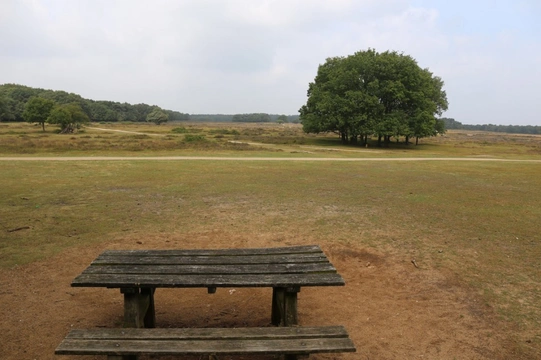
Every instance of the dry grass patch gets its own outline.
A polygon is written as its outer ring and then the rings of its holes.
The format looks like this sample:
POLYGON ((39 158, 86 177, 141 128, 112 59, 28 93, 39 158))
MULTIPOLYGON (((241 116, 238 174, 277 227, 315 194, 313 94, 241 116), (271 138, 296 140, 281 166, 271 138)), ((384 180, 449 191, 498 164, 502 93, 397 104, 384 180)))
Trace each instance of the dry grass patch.
MULTIPOLYGON (((493 328, 495 333, 502 323, 507 339, 512 342, 513 358, 539 358, 541 356, 541 163, 457 162, 220 162, 220 161, 2 162, 0 172, 0 267, 15 271, 24 265, 56 254, 94 247, 168 245, 160 239, 168 239, 174 247, 212 247, 216 239, 232 237, 230 243, 236 246, 320 243, 333 250, 345 268, 350 265, 354 268, 349 275, 356 282, 370 276, 363 251, 401 260, 393 274, 402 274, 403 269, 418 271, 415 276, 426 277, 414 287, 423 302, 428 284, 472 297, 459 299, 481 317, 494 313, 498 319, 493 328), (361 268, 355 257, 366 262, 361 268), (409 263, 415 259, 419 269, 409 263), (433 274, 440 274, 431 284, 433 274)), ((194 142, 194 148, 180 148, 185 134, 172 134, 172 126, 133 125, 129 130, 147 131, 147 127, 165 136, 90 131, 70 137, 42 132, 25 123, 0 127, 0 150, 4 156, 25 144, 23 152, 83 154, 126 154, 131 149, 145 155, 207 152, 214 154, 238 154, 238 149, 251 156, 287 155, 302 148, 289 144, 273 150, 244 144, 227 145, 232 137, 244 142, 254 136, 269 137, 269 143, 281 136, 277 125, 255 126, 257 134, 242 133, 254 129, 245 125, 197 125, 198 133, 208 139, 204 142, 194 142), (214 135, 225 135, 215 140, 214 135)), ((335 152, 330 157, 462 156, 538 159, 539 138, 530 136, 506 136, 489 145, 476 140, 478 137, 450 131, 449 136, 424 140, 421 147, 383 149, 377 153, 335 152)), ((318 140, 323 148, 358 149, 342 146, 331 137, 318 140)), ((401 289, 382 290, 382 301, 392 293, 411 294, 401 289)), ((414 276, 400 283, 415 286, 414 276)), ((284 138, 300 136, 298 133, 283 135, 284 138)), ((485 140, 497 135, 480 134, 485 140)), ((447 319, 459 323, 461 318, 447 319)), ((382 260, 375 265, 386 266, 382 260)))

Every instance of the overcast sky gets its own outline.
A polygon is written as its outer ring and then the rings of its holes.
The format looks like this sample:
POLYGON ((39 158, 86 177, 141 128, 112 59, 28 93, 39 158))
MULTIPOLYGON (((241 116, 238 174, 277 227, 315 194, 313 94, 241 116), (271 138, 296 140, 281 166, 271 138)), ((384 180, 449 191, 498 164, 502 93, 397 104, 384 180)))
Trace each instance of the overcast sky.
POLYGON ((164 108, 195 114, 208 113, 229 114, 259 112, 278 114, 298 114, 298 110, 306 101, 306 92, 319 67, 328 57, 349 55, 372 47, 378 51, 395 50, 413 56, 419 64, 444 80, 450 106, 445 115, 467 124, 518 124, 541 125, 541 0, 314 0, 151 0, 0 0, 0 83, 12 83, 77 93, 90 99, 154 104, 164 108))

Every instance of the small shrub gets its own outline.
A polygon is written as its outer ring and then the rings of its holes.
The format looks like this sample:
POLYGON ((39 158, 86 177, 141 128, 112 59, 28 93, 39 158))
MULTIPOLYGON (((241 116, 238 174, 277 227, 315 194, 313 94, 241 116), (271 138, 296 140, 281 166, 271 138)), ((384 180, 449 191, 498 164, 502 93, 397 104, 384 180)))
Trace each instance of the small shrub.
POLYGON ((240 135, 240 134, 237 130, 221 129, 213 129, 209 131, 209 134, 213 134, 228 135, 240 135))
POLYGON ((186 136, 185 134, 184 141, 187 142, 196 142, 205 141, 207 140, 204 135, 195 135, 187 134, 186 136))
POLYGON ((173 128, 171 131, 174 133, 180 134, 184 134, 188 132, 188 130, 186 128, 182 127, 175 127, 177 128, 173 128))

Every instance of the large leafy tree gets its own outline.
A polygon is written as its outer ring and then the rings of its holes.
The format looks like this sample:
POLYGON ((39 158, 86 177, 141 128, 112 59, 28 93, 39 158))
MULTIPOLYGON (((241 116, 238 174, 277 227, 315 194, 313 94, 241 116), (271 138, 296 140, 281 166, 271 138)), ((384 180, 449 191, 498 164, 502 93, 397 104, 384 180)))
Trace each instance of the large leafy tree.
POLYGON ((47 120, 47 122, 51 124, 55 124, 59 125, 62 133, 72 133, 79 129, 80 129, 81 125, 89 122, 89 118, 79 105, 75 103, 70 104, 58 105, 53 108, 47 120))
POLYGON ((148 122, 153 122, 157 125, 161 125, 160 124, 168 121, 169 119, 169 115, 161 109, 158 107, 156 107, 147 115, 146 120, 148 122))
POLYGON ((22 116, 25 121, 32 123, 38 123, 42 126, 42 130, 45 131, 45 124, 51 112, 55 105, 55 102, 51 100, 39 97, 33 97, 28 100, 25 106, 22 116))
POLYGON ((307 103, 299 111, 304 131, 309 133, 334 132, 340 135, 342 141, 356 142, 360 139, 365 143, 369 136, 376 135, 379 141, 389 142, 391 137, 405 136, 407 143, 410 137, 418 138, 432 136, 441 131, 435 116, 440 115, 448 106, 446 95, 443 89, 443 81, 426 69, 422 69, 412 57, 395 52, 377 53, 373 48, 347 57, 336 57, 327 59, 325 63, 320 65, 314 82, 309 84, 307 103))

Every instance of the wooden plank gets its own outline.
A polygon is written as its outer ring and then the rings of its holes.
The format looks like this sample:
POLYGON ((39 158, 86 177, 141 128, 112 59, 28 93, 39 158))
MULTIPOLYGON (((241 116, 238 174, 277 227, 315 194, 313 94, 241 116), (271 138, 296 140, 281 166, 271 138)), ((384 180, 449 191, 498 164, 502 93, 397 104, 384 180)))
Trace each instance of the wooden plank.
POLYGON ((309 245, 307 246, 297 246, 268 248, 250 248, 228 249, 199 249, 195 250, 189 249, 184 250, 180 249, 170 250, 107 250, 103 252, 103 255, 112 255, 116 256, 121 255, 132 256, 219 256, 230 255, 234 256, 247 255, 259 255, 282 254, 322 253, 321 248, 317 245, 309 245))
POLYGON ((284 296, 284 326, 294 326, 298 325, 297 295, 297 291, 289 291, 286 289, 284 296))
POLYGON ((343 326, 324 326, 320 327, 272 327, 226 328, 153 328, 155 329, 113 328, 75 329, 70 331, 66 337, 68 339, 85 339, 136 340, 143 339, 150 340, 154 339, 159 340, 200 340, 223 339, 273 339, 294 338, 298 339, 311 338, 319 338, 323 337, 328 338, 347 337, 348 333, 343 326))
POLYGON ((341 286, 345 285, 343 278, 337 273, 305 274, 276 274, 242 275, 235 274, 231 275, 196 275, 130 274, 89 274, 83 273, 75 278, 71 285, 75 287, 108 287, 112 288, 147 287, 153 288, 160 287, 268 287, 323 286, 341 286))
POLYGON ((169 265, 108 265, 90 266, 83 272, 86 274, 175 274, 179 275, 184 274, 243 274, 247 275, 252 274, 298 274, 313 273, 336 272, 335 266, 327 262, 320 263, 280 264, 266 264, 244 265, 169 265))
POLYGON ((274 287, 273 289, 271 309, 271 323, 276 326, 284 326, 285 320, 285 288, 279 287, 274 287))
POLYGON ((149 305, 146 313, 144 319, 144 327, 147 328, 154 328, 156 323, 155 310, 155 305, 154 298, 155 288, 142 288, 141 290, 141 294, 146 295, 148 295, 149 299, 149 305))
POLYGON ((301 288, 291 288, 273 287, 272 303, 271 322, 274 326, 283 326, 288 327, 298 325, 297 295, 301 288))
POLYGON ((251 255, 247 256, 152 256, 148 255, 140 256, 122 256, 100 255, 97 259, 93 261, 91 265, 116 265, 129 264, 138 265, 142 264, 171 265, 194 265, 198 264, 203 265, 207 264, 224 265, 259 264, 276 264, 299 263, 329 262, 327 258, 323 253, 311 253, 309 254, 270 255, 254 256, 251 255))
POLYGON ((148 293, 142 294, 138 291, 134 293, 126 292, 124 294, 124 316, 123 325, 124 327, 143 328, 145 324, 145 318, 151 302, 150 299, 151 296, 148 293))
POLYGON ((310 339, 287 339, 249 340, 245 339, 239 340, 230 339, 226 340, 186 340, 182 341, 176 340, 93 340, 65 339, 57 348, 54 354, 63 355, 73 354, 86 355, 141 355, 145 354, 154 355, 202 355, 217 354, 226 355, 259 354, 271 355, 284 354, 298 354, 332 352, 355 352, 355 347, 349 338, 312 338, 310 339))

